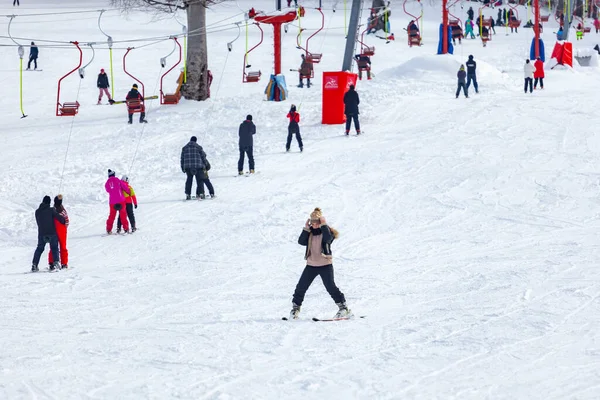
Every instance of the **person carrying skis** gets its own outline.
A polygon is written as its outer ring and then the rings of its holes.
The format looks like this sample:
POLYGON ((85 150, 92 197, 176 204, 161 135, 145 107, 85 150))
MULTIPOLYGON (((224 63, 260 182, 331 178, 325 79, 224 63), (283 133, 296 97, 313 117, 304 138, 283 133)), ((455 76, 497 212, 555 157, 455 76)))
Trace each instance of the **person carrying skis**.
MULTIPOLYGON (((69 225, 69 218, 67 212, 62 203, 64 197, 60 194, 54 198, 54 208, 65 220, 64 224, 55 218, 54 223, 57 235, 59 248, 61 269, 65 269, 68 268, 67 232, 67 229, 69 225)), ((53 266, 55 260, 51 251, 48 256, 49 267, 53 266)))
POLYGON ((149 121, 145 120, 145 112, 144 99, 138 90, 138 85, 134 83, 131 90, 128 93, 126 97, 126 101, 128 109, 128 123, 132 125, 133 113, 136 112, 140 112, 140 116, 139 123, 146 123, 149 121), (135 103, 130 103, 133 101, 135 103))
POLYGON ((249 169, 249 173, 255 173, 255 166, 253 154, 253 136, 256 132, 256 127, 252 121, 252 115, 247 115, 246 120, 240 124, 238 132, 239 139, 238 143, 239 147, 238 174, 243 175, 244 158, 246 154, 248 157, 249 169))
POLYGON ((346 117, 345 132, 346 136, 348 136, 352 122, 354 123, 354 127, 358 136, 361 132, 360 128, 359 115, 359 107, 360 101, 358 93, 355 90, 355 85, 349 85, 349 91, 345 93, 343 99, 345 108, 344 113, 346 117))
POLYGON ((476 63, 474 59, 473 55, 469 55, 468 60, 466 63, 467 71, 467 75, 466 88, 467 92, 472 82, 476 93, 478 93, 478 85, 476 75, 476 63))
POLYGON ((458 98, 460 93, 462 87, 466 99, 467 97, 468 99, 468 91, 466 85, 465 78, 466 80, 466 73, 464 65, 461 64, 461 65, 458 72, 457 71, 458 84, 456 92, 456 98, 458 98))
POLYGON ((204 188, 203 184, 206 155, 203 150, 203 149, 197 142, 197 136, 192 136, 189 141, 182 149, 180 160, 181 171, 187 175, 185 186, 186 201, 191 199, 191 192, 194 176, 196 180, 196 199, 204 199, 204 188))
POLYGON ((527 92, 528 87, 531 94, 533 90, 533 84, 532 86, 535 68, 532 64, 531 64, 529 59, 526 59, 526 61, 524 65, 524 92, 527 93, 527 92))
POLYGON ((28 64, 26 70, 30 70, 30 67, 33 60, 34 64, 34 70, 37 70, 38 64, 37 66, 37 61, 39 53, 39 49, 38 48, 33 41, 31 43, 28 64))
POLYGON ((307 88, 310 88, 311 84, 310 81, 312 75, 313 69, 313 63, 306 59, 306 58, 305 54, 301 54, 302 62, 300 67, 298 71, 299 71, 299 83, 298 87, 303 89, 303 79, 306 78, 307 82, 307 88))
POLYGON ((316 277, 320 276, 326 289, 335 302, 339 309, 334 318, 348 318, 353 316, 352 312, 348 309, 344 295, 336 285, 334 279, 334 272, 332 262, 332 258, 331 243, 340 235, 337 231, 329 226, 320 208, 315 208, 306 222, 298 240, 299 244, 306 247, 305 254, 306 266, 302 273, 294 291, 292 303, 293 307, 290 313, 290 319, 298 319, 299 314, 306 292, 316 277))
POLYGON ((119 214, 119 218, 124 229, 124 233, 129 233, 129 225, 128 223, 125 205, 125 199, 123 193, 129 193, 129 187, 127 183, 116 177, 116 172, 108 168, 108 179, 105 184, 105 189, 109 196, 109 216, 106 222, 106 231, 108 235, 112 234, 112 229, 117 212, 119 214))
POLYGON ((362 80, 362 70, 366 71, 368 80, 371 80, 371 74, 370 70, 371 66, 371 61, 369 56, 362 54, 358 54, 354 57, 357 63, 358 67, 358 72, 359 80, 362 80))
POLYGON ((98 105, 100 105, 103 94, 106 94, 109 100, 109 104, 112 100, 112 98, 109 92, 108 88, 110 87, 108 77, 104 69, 101 69, 97 79, 97 86, 99 90, 98 105))
POLYGON ((298 113, 294 104, 292 104, 290 110, 287 115, 287 118, 289 118, 288 133, 286 144, 286 152, 289 152, 293 135, 295 134, 301 153, 303 150, 303 143, 301 138, 299 125, 300 119, 300 114, 298 113))
POLYGON ((54 264, 49 266, 50 271, 54 271, 56 269, 60 269, 58 243, 58 239, 54 222, 56 220, 64 224, 65 220, 63 216, 58 213, 53 207, 50 207, 51 200, 50 196, 44 196, 43 200, 35 213, 36 222, 38 227, 38 241, 32 262, 31 272, 38 272, 39 270, 38 265, 42 254, 45 248, 47 242, 50 246, 50 250, 53 254, 54 264))
MULTIPOLYGON (((131 229, 131 233, 136 232, 136 224, 135 217, 133 209, 137 209, 137 200, 135 192, 132 187, 129 183, 129 179, 127 175, 123 175, 121 179, 128 187, 129 191, 123 190, 123 194, 125 201, 125 206, 127 217, 128 217, 131 229)), ((117 219, 117 233, 120 233, 122 224, 120 219, 117 219)))
POLYGON ((544 62, 540 59, 542 58, 538 57, 535 62, 534 65, 535 70, 533 75, 534 79, 534 89, 538 88, 537 87, 538 81, 539 81, 541 89, 544 89, 543 80, 545 76, 544 69, 544 62))

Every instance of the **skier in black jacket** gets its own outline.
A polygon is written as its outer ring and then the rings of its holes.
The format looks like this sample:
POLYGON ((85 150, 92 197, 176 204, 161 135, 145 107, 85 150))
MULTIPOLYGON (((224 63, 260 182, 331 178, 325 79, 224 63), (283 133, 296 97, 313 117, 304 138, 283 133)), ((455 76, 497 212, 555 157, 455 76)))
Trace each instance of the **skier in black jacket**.
POLYGON ((361 134, 360 125, 358 117, 359 113, 358 105, 360 104, 359 96, 355 89, 354 85, 349 85, 349 91, 345 93, 343 99, 345 107, 346 122, 345 133, 347 135, 349 135, 350 127, 353 120, 357 136, 361 134))
POLYGON ((107 94, 106 95, 111 103, 112 99, 112 98, 108 90, 109 86, 110 88, 108 77, 104 69, 101 69, 97 79, 97 86, 99 90, 98 105, 100 105, 103 94, 107 94))
POLYGON ((466 63, 467 70, 467 74, 466 89, 468 90, 470 86, 471 82, 473 82, 473 85, 476 93, 478 93, 478 85, 476 75, 476 63, 474 59, 473 55, 469 55, 468 61, 466 63))
POLYGON ((239 127, 239 150, 240 154, 238 162, 238 174, 243 175, 244 158, 246 153, 248 156, 248 158, 250 173, 255 173, 254 167, 255 168, 253 153, 253 136, 256 132, 256 128, 252 120, 252 115, 247 115, 246 120, 241 123, 239 127))
POLYGON ((29 57, 29 61, 27 66, 27 70, 30 70, 30 66, 32 61, 34 62, 34 69, 37 70, 37 59, 39 54, 39 50, 38 48, 32 40, 31 44, 29 57))
MULTIPOLYGON (((202 147, 197 144, 197 136, 192 136, 189 142, 182 148, 180 164, 182 172, 186 173, 187 177, 185 188, 186 200, 191 200, 191 190, 194 177, 196 177, 197 188, 196 191, 196 198, 201 199, 205 198, 204 193, 205 173, 210 167, 206 159, 206 155, 202 147)), ((214 191, 209 181, 207 185, 210 193, 214 195, 214 191)))
POLYGON ((65 218, 52 207, 50 207, 51 199, 49 196, 45 196, 39 207, 35 213, 36 222, 38 227, 38 242, 37 247, 34 253, 31 270, 33 272, 37 272, 40 259, 45 247, 46 243, 50 243, 50 248, 54 262, 49 268, 52 271, 56 269, 60 269, 58 243, 58 239, 54 222, 55 219, 64 224, 66 223, 65 218))
POLYGON ((137 110, 141 110, 140 113, 140 118, 139 123, 146 123, 149 121, 145 120, 145 107, 143 103, 144 99, 138 90, 138 84, 133 84, 132 88, 128 93, 126 97, 127 104, 128 108, 128 116, 129 118, 128 123, 132 125, 133 111, 137 110), (140 101, 139 106, 135 107, 131 107, 129 103, 130 100, 136 100, 140 101))

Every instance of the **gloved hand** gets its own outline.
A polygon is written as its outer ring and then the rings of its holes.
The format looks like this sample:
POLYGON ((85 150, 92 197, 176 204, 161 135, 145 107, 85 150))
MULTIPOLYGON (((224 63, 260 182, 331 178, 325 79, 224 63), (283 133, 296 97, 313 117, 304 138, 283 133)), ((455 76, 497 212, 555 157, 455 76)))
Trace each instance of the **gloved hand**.
POLYGON ((138 207, 137 203, 136 205, 135 203, 134 208, 137 209, 138 207))

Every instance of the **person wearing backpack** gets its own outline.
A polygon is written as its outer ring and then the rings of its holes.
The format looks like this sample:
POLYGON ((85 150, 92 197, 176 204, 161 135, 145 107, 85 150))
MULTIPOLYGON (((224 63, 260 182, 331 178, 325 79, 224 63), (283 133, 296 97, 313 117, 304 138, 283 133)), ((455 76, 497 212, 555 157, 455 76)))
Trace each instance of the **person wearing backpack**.
POLYGON ((298 113, 294 104, 292 104, 290 110, 287 115, 287 118, 289 118, 288 133, 286 145, 286 152, 289 152, 293 135, 295 134, 301 153, 303 150, 303 143, 301 138, 299 125, 300 119, 300 114, 298 113))

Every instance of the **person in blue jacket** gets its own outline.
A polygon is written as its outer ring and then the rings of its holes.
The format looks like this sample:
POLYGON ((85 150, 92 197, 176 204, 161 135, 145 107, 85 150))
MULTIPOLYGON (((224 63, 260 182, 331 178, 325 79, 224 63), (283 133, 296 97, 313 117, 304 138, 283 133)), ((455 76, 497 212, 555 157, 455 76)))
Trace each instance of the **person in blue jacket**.
POLYGON ((27 66, 27 70, 30 70, 30 67, 33 60, 34 63, 34 69, 37 70, 37 59, 39 54, 39 50, 38 48, 32 40, 30 48, 29 61, 27 66))
POLYGON ((474 57, 473 55, 469 55, 468 60, 466 63, 467 71, 467 75, 466 88, 468 92, 468 90, 472 82, 476 93, 478 93, 478 85, 476 75, 476 62, 474 61, 474 57))
POLYGON ((563 31, 563 27, 561 26, 557 32, 556 34, 557 36, 557 40, 559 40, 559 41, 563 40, 563 36, 564 32, 563 31))

